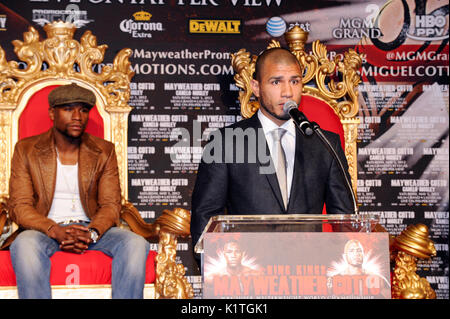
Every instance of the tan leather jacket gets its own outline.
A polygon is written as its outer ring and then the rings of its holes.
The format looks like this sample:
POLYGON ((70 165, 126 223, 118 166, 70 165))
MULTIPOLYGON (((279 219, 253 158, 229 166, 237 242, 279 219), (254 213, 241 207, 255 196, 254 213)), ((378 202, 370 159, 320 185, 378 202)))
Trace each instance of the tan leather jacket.
MULTIPOLYGON (((11 218, 22 229, 34 229, 46 233, 55 222, 47 217, 52 204, 56 181, 57 160, 52 129, 42 134, 24 139, 16 143, 11 165, 11 171, 8 207, 11 218)), ((113 144, 100 138, 84 133, 80 147, 78 164, 79 168, 78 174, 81 203, 87 215, 92 220, 89 226, 97 229, 101 235, 112 226, 118 225, 121 206, 121 194, 116 156, 113 144)))

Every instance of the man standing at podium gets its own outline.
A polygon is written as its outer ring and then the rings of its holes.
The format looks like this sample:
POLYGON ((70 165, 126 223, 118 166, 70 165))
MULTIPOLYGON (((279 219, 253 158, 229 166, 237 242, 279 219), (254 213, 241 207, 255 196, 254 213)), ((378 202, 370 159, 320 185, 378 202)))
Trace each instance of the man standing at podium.
MULTIPOLYGON (((297 214, 321 214, 325 203, 328 213, 353 213, 353 204, 338 164, 316 135, 306 137, 301 134, 288 114, 283 111, 284 104, 290 100, 300 104, 302 89, 302 69, 296 57, 288 50, 281 48, 272 48, 263 52, 257 59, 254 77, 251 81, 252 90, 259 102, 260 108, 251 118, 240 121, 228 127, 212 133, 210 141, 205 148, 199 168, 196 183, 193 191, 191 229, 193 245, 197 242, 210 217, 218 215, 297 214)), ((343 163, 347 174, 347 163, 337 134, 324 131, 343 163)))

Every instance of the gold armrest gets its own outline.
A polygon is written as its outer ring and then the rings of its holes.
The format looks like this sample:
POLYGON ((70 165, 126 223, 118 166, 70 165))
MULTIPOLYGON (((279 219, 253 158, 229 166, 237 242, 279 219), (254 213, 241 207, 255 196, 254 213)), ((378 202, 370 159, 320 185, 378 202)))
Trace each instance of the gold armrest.
POLYGON ((172 210, 164 210, 162 215, 152 224, 146 223, 142 218, 136 208, 130 202, 125 202, 122 206, 121 218, 129 226, 131 230, 147 239, 147 240, 159 236, 158 254, 156 258, 156 274, 155 287, 157 299, 184 299, 193 298, 193 289, 190 283, 188 283, 185 277, 185 269, 183 265, 176 263, 176 254, 177 240, 178 236, 185 237, 190 234, 190 212, 181 208, 176 208, 172 210))
POLYGON ((8 246, 12 241, 10 238, 12 233, 18 228, 17 225, 12 222, 9 217, 8 210, 6 203, 7 202, 7 198, 3 196, 0 196, 0 249, 4 248, 4 246, 8 246))

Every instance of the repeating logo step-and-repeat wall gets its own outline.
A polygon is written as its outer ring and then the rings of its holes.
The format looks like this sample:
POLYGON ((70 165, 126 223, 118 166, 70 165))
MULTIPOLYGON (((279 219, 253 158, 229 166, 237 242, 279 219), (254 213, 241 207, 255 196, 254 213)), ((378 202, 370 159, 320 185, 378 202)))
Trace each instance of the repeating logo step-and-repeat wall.
MULTIPOLYGON (((283 33, 292 26, 299 25, 310 33, 306 50, 311 50, 311 41, 318 39, 327 45, 331 57, 350 48, 356 49, 363 57, 362 82, 359 87, 361 109, 358 142, 358 196, 361 212, 373 212, 379 215, 381 223, 391 234, 397 235, 409 224, 422 223, 428 225, 438 255, 430 261, 419 261, 419 275, 425 276, 437 293, 438 298, 448 298, 449 168, 449 103, 448 99, 449 65, 449 1, 426 0, 350 1, 224 0, 5 0, 0 4, 0 40, 8 61, 16 59, 11 41, 22 38, 29 26, 34 26, 44 38, 43 24, 57 20, 70 21, 78 26, 75 36, 78 40, 86 30, 91 30, 100 44, 108 44, 105 62, 111 62, 116 53, 125 46, 132 49, 131 66, 135 74, 131 86, 128 152, 129 178, 129 197, 147 221, 152 222, 164 209, 176 207, 190 208, 190 200, 203 144, 196 141, 198 137, 240 120, 238 89, 234 84, 231 54, 244 47, 255 55, 264 50, 272 37, 285 45, 283 33), (191 142, 179 148, 178 139, 182 133, 188 134, 191 142)), ((191 253, 191 241, 180 240, 177 253, 187 269, 187 275, 198 297, 201 293, 201 277, 191 253)))

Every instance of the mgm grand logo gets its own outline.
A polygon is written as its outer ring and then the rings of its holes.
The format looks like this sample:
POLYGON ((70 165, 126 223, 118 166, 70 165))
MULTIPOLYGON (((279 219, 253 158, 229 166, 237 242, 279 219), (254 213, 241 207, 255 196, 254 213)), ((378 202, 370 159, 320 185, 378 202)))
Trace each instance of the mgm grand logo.
POLYGON ((150 13, 144 11, 140 11, 133 14, 133 19, 125 19, 121 21, 119 26, 121 31, 130 34, 134 38, 152 38, 152 32, 159 32, 164 31, 163 26, 161 22, 149 22, 152 17, 150 13))
POLYGON ((241 20, 226 20, 222 19, 218 20, 200 19, 189 19, 189 33, 194 34, 240 34, 241 20))

